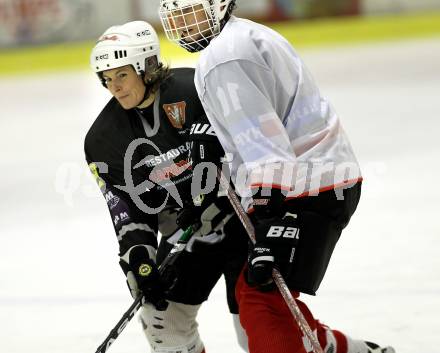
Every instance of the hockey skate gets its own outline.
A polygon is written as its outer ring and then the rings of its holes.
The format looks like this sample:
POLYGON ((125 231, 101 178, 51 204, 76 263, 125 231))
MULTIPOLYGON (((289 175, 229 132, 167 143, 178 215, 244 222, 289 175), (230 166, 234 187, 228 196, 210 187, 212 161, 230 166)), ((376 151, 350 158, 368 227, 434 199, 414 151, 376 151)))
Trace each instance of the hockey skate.
POLYGON ((381 347, 375 343, 369 342, 370 341, 355 340, 351 340, 351 343, 349 340, 348 347, 348 352, 346 353, 396 353, 394 349, 395 348, 389 347, 391 346, 381 347))
POLYGON ((378 345, 374 343, 365 341, 364 343, 368 346, 368 353, 396 353, 394 349, 395 348, 393 348, 389 346, 383 348, 378 345))

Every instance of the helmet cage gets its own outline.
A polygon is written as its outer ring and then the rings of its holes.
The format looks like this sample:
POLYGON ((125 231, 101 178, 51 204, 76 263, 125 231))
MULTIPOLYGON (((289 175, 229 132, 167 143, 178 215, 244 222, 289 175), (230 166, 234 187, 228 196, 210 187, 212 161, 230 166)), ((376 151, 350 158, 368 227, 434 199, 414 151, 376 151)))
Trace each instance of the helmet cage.
POLYGON ((229 18, 231 12, 234 6, 235 0, 160 0, 159 16, 166 35, 169 40, 178 44, 182 47, 191 52, 199 51, 205 48, 210 42, 214 38, 219 34, 224 24, 229 18))

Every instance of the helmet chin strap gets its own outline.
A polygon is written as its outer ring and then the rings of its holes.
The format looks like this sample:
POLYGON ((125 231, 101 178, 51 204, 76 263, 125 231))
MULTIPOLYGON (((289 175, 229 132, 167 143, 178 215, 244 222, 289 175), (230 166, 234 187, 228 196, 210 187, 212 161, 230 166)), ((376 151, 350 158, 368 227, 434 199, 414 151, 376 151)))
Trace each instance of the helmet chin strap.
POLYGON ((227 10, 222 20, 221 18, 220 25, 220 32, 221 32, 226 24, 229 20, 235 7, 235 1, 231 1, 231 2, 228 6, 227 10))
POLYGON ((201 39, 196 42, 192 43, 187 43, 185 40, 181 39, 178 44, 189 52, 194 53, 200 51, 204 49, 209 45, 212 38, 206 39, 207 38, 202 38, 204 39, 201 39))

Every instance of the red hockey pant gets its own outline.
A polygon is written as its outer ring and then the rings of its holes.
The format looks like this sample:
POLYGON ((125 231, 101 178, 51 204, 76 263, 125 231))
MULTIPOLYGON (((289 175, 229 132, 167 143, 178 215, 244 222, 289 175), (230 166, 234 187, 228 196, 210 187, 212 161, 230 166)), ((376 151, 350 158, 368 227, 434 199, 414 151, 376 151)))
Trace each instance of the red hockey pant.
MULTIPOLYGON (((250 353, 306 353, 311 352, 311 348, 304 347, 303 334, 278 290, 274 290, 270 292, 262 292, 248 285, 245 280, 242 272, 239 278, 236 288, 236 295, 239 307, 240 321, 248 336, 249 350, 250 353)), ((295 300, 314 333, 315 331, 322 347, 325 348, 327 343, 326 332, 330 329, 313 318, 312 314, 306 305, 298 299, 295 300)), ((331 330, 337 341, 337 351, 334 353, 347 353, 347 342, 345 336, 337 331, 331 330)), ((299 298, 299 292, 292 292, 293 298, 299 298)))

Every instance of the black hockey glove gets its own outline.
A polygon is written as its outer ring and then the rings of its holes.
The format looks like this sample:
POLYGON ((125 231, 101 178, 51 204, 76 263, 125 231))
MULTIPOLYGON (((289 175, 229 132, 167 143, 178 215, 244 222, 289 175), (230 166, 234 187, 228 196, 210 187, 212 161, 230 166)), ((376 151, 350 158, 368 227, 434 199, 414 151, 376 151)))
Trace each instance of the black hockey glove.
POLYGON ((299 228, 297 222, 297 215, 286 212, 281 219, 277 217, 259 220, 255 222, 256 244, 250 252, 248 261, 249 267, 249 280, 251 284, 254 283, 263 290, 272 288, 272 268, 277 268, 283 276, 287 277, 290 272, 294 254, 299 240, 299 228))
POLYGON ((287 277, 291 271, 291 267, 295 250, 298 244, 300 231, 296 214, 282 211, 282 205, 285 198, 280 190, 271 189, 268 197, 263 197, 261 189, 254 196, 254 209, 255 211, 253 216, 255 229, 256 243, 250 250, 248 261, 249 270, 248 277, 250 284, 255 284, 262 290, 270 290, 274 288, 272 278, 272 269, 277 268, 283 276, 287 277))
POLYGON ((135 298, 140 295, 140 292, 145 295, 145 299, 156 307, 157 310, 165 310, 168 305, 164 298, 164 291, 165 289, 160 277, 159 272, 154 260, 150 256, 147 247, 143 245, 137 245, 130 248, 125 255, 121 257, 120 265, 126 276, 129 289, 133 298, 135 298))

